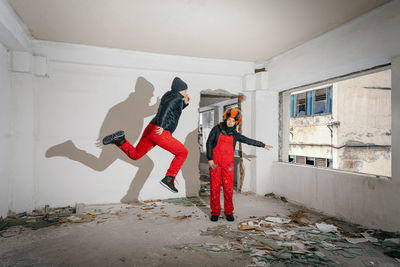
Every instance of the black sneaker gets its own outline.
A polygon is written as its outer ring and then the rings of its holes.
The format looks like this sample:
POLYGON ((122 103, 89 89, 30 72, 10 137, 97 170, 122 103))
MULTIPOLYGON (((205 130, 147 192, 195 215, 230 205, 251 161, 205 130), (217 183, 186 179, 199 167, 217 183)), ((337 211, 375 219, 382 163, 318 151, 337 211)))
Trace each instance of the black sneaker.
POLYGON ((120 146, 125 143, 125 136, 124 131, 119 131, 109 135, 105 136, 102 141, 104 145, 113 144, 117 144, 115 145, 120 146))
POLYGON ((165 177, 160 181, 161 185, 162 185, 174 193, 178 193, 178 191, 175 186, 174 184, 175 178, 170 176, 167 176, 165 177))
POLYGON ((211 215, 210 220, 215 222, 218 221, 219 217, 218 215, 211 215))
POLYGON ((234 221, 235 220, 233 215, 229 214, 230 215, 226 215, 226 220, 230 221, 234 221))

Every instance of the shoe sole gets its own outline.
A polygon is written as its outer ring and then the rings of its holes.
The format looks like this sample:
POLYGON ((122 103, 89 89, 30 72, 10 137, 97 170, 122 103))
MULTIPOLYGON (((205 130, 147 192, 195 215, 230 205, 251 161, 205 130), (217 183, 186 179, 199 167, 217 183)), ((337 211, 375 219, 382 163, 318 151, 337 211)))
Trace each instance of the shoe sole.
POLYGON ((160 182, 161 186, 162 185, 169 190, 174 193, 178 193, 178 191, 175 191, 170 188, 168 188, 170 187, 161 181, 160 182))
POLYGON ((117 138, 124 136, 124 131, 118 131, 118 132, 111 134, 103 138, 103 145, 107 145, 112 143, 116 137, 117 138))

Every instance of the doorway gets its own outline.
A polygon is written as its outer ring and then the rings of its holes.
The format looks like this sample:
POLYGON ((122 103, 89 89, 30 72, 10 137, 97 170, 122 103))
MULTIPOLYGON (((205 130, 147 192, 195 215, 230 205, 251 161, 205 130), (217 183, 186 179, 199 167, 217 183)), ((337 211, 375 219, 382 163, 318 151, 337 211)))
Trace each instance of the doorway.
MULTIPOLYGON (((199 164, 200 178, 200 189, 199 196, 205 196, 210 194, 210 181, 208 161, 206 155, 206 145, 207 139, 212 128, 223 121, 223 115, 226 110, 230 108, 240 108, 242 96, 227 93, 213 92, 201 92, 200 98, 198 134, 200 149, 200 160, 199 164)), ((243 167, 241 163, 241 148, 237 145, 235 152, 234 163, 234 190, 239 191, 240 187, 240 178, 243 174, 243 167)))

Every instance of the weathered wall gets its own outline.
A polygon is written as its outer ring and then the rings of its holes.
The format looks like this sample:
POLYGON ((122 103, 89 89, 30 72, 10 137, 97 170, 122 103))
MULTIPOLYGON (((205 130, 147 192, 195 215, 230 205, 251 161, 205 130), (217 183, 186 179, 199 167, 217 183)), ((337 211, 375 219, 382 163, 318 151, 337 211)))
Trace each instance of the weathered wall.
POLYGON ((11 82, 9 70, 9 56, 6 48, 0 42, 0 149, 0 217, 6 217, 8 212, 9 196, 10 168, 9 166, 10 162, 10 156, 11 152, 10 145, 12 108, 11 103, 12 103, 11 82))
MULTIPOLYGON (((12 189, 13 201, 12 210, 28 209, 27 203, 33 207, 49 204, 56 206, 70 204, 75 202, 96 203, 142 200, 197 195, 199 188, 199 149, 197 135, 200 92, 206 89, 223 89, 236 94, 241 90, 243 74, 253 71, 253 63, 179 57, 141 53, 102 48, 36 41, 33 48, 35 53, 43 58, 40 65, 41 74, 14 72, 13 85, 17 100, 16 109, 16 127, 21 132, 15 137, 14 149, 21 151, 22 143, 32 151, 23 157, 28 163, 28 169, 16 169, 15 183, 12 189), (159 98, 169 89, 174 76, 178 76, 188 83, 191 100, 189 107, 184 110, 174 136, 189 149, 188 159, 177 177, 179 193, 174 194, 163 188, 158 182, 163 178, 172 158, 171 153, 156 147, 140 160, 132 161, 114 146, 102 146, 98 144, 104 136, 119 129, 125 130, 127 139, 135 145, 146 125, 156 113, 159 98)), ((20 164, 19 158, 15 157, 13 162, 20 164)), ((23 60, 32 60, 28 54, 23 60)))
POLYGON ((341 123, 335 130, 335 137, 338 139, 334 146, 339 147, 336 152, 338 157, 337 164, 339 169, 375 174, 386 176, 391 176, 391 82, 391 69, 340 81, 334 84, 335 95, 334 102, 335 100, 334 120, 341 123))
POLYGON ((332 115, 318 115, 314 116, 300 117, 290 119, 290 127, 289 136, 286 136, 289 140, 290 147, 289 154, 293 155, 324 158, 332 158, 332 149, 331 147, 332 143, 331 132, 327 125, 329 125, 332 119, 332 115))
MULTIPOLYGON (((343 78, 325 85, 333 87, 333 105, 332 114, 290 118, 290 129, 288 138, 290 146, 289 154, 293 155, 334 159, 334 168, 386 176, 391 176, 391 105, 390 101, 391 89, 391 71, 389 69, 350 78, 343 78)), ((319 86, 308 90, 315 90, 322 87, 319 86)), ((288 110, 290 103, 283 109, 288 110)), ((284 97, 289 98, 289 93, 284 97)))

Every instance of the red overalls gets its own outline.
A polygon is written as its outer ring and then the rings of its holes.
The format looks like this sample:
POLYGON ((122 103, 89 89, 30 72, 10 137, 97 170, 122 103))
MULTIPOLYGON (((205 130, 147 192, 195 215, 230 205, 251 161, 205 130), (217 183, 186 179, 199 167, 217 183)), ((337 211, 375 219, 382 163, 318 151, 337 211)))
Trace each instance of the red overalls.
POLYGON ((221 178, 222 180, 224 195, 224 215, 233 215, 233 200, 232 202, 234 179, 234 159, 233 136, 226 136, 221 133, 219 136, 217 144, 213 150, 213 160, 216 167, 214 168, 210 168, 210 184, 211 190, 210 199, 211 215, 220 215, 221 208, 220 205, 220 200, 221 178))
POLYGON ((175 155, 166 174, 168 176, 176 177, 188 154, 188 151, 183 144, 173 137, 169 131, 164 129, 161 135, 156 134, 157 125, 149 124, 146 128, 139 142, 135 148, 127 141, 122 145, 118 147, 127 154, 131 159, 136 160, 140 159, 142 157, 155 146, 157 145, 175 155))

